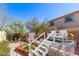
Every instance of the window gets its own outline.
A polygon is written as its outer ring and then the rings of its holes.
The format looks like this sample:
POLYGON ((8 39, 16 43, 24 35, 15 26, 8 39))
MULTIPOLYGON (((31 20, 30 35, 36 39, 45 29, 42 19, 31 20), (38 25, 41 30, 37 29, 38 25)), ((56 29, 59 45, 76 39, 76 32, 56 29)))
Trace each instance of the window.
POLYGON ((71 16, 66 16, 65 18, 65 22, 69 22, 73 21, 73 17, 71 16))
POLYGON ((51 21, 50 26, 54 26, 54 22, 52 22, 51 21))

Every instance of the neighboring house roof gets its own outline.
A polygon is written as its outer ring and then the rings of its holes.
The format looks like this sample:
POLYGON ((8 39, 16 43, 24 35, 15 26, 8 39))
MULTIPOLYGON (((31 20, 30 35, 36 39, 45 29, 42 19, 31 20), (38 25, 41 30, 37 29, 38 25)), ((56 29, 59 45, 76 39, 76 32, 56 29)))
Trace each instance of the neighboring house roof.
POLYGON ((72 15, 79 12, 79 10, 77 11, 75 11, 71 13, 67 14, 63 16, 61 16, 49 21, 47 22, 52 22, 56 20, 60 19, 69 15, 72 15))

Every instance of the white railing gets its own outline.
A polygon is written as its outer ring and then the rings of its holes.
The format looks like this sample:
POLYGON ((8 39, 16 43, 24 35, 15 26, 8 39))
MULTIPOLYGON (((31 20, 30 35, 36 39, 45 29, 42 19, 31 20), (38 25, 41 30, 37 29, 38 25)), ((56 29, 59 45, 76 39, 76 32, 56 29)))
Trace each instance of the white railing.
MULTIPOLYGON (((31 50, 32 48, 31 48, 31 44, 37 41, 38 39, 40 39, 40 37, 44 36, 43 39, 44 40, 47 37, 45 36, 45 32, 44 32, 31 42, 29 41, 29 44, 27 46, 29 46, 29 56, 30 56, 30 54, 33 51, 31 50)), ((30 40, 30 39, 29 40, 30 40)))
MULTIPOLYGON (((55 37, 53 36, 55 33, 55 31, 52 31, 49 36, 48 35, 46 39, 44 36, 44 39, 38 46, 35 50, 31 50, 33 51, 29 53, 35 52, 33 53, 37 54, 36 53, 38 54, 39 49, 41 52, 40 47, 43 46, 43 43, 44 45, 47 40, 48 39, 50 39, 48 38, 52 36, 55 37)), ((48 48, 45 48, 45 52, 42 54, 43 56, 47 54, 48 50, 48 48)), ((34 39, 33 43, 35 41, 34 39)), ((47 46, 49 45, 47 44, 46 44, 47 46)))
POLYGON ((44 40, 45 38, 45 32, 40 35, 38 37, 28 44, 28 47, 30 45, 37 40, 42 36, 44 35, 44 40))
POLYGON ((39 49, 40 46, 45 43, 46 40, 49 39, 50 36, 54 34, 54 32, 51 32, 51 34, 39 45, 36 49, 36 50, 39 49))
MULTIPOLYGON (((64 50, 66 50, 65 47, 67 47, 63 44, 61 44, 62 46, 61 48, 60 44, 55 42, 56 39, 54 38, 61 38, 63 42, 64 43, 65 43, 64 40, 65 37, 67 40, 67 34, 65 30, 65 32, 63 31, 60 32, 59 35, 55 35, 57 34, 56 31, 52 31, 46 38, 45 36, 45 32, 40 35, 34 40, 29 44, 27 45, 30 45, 42 36, 44 35, 43 41, 41 42, 35 50, 31 50, 37 54, 35 51, 39 50, 39 49, 51 36, 53 39, 53 43, 52 48, 56 50, 58 50, 63 53, 64 56, 67 52, 64 50), (62 32, 63 32, 63 33, 62 34, 62 32), (54 45, 54 43, 55 43, 55 44, 54 45)), ((72 55, 76 55, 74 54, 69 52, 68 54, 72 56, 72 55)), ((47 52, 46 51, 44 55, 46 55, 47 52)), ((29 51, 31 53, 32 53, 30 49, 29 51)), ((28 48, 31 49, 31 47, 28 48)), ((47 50, 48 52, 48 47, 47 50)), ((48 45, 48 44, 47 43, 47 45, 48 45)))
POLYGON ((69 43, 68 45, 66 42, 65 44, 60 44, 55 42, 53 44, 51 48, 55 50, 58 50, 59 52, 62 52, 64 56, 77 56, 77 55, 75 55, 75 53, 74 54, 75 50, 74 50, 74 46, 73 43, 69 43), (67 45, 66 44, 67 44, 67 45), (61 45, 61 46, 60 46, 61 45))

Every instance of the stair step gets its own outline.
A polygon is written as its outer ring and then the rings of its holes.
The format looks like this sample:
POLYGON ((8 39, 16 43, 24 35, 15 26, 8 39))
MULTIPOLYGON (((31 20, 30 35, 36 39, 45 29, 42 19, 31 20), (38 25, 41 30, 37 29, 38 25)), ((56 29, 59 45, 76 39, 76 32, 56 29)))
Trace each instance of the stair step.
POLYGON ((41 45, 47 48, 49 47, 45 44, 41 45))
POLYGON ((39 54, 42 55, 45 53, 43 50, 39 49, 38 50, 39 54))
POLYGON ((40 44, 40 41, 34 41, 39 44, 40 44))
POLYGON ((47 47, 41 45, 40 47, 44 49, 47 49, 47 47))
POLYGON ((43 50, 45 53, 46 51, 47 50, 41 47, 39 49, 43 50))
POLYGON ((36 51, 32 50, 32 54, 33 56, 37 56, 38 54, 37 55, 36 51))

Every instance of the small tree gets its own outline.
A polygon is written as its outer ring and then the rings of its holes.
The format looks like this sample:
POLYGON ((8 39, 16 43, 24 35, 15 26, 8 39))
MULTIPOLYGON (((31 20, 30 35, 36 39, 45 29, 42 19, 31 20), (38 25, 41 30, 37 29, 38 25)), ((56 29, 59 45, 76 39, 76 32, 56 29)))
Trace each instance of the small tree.
POLYGON ((11 25, 10 25, 8 30, 7 31, 8 36, 12 38, 11 39, 15 40, 16 39, 20 38, 21 39, 24 35, 26 32, 24 28, 24 26, 21 21, 17 20, 14 20, 11 25))
POLYGON ((39 22, 38 19, 34 18, 31 20, 26 22, 25 25, 26 30, 27 28, 31 33, 33 29, 33 28, 37 26, 38 24, 39 26, 39 22))
POLYGON ((12 28, 9 27, 6 32, 7 34, 7 36, 8 40, 12 40, 12 38, 15 32, 12 28))
POLYGON ((38 35, 44 32, 48 29, 48 25, 44 23, 42 23, 37 26, 33 27, 32 31, 36 33, 36 35, 38 35))

